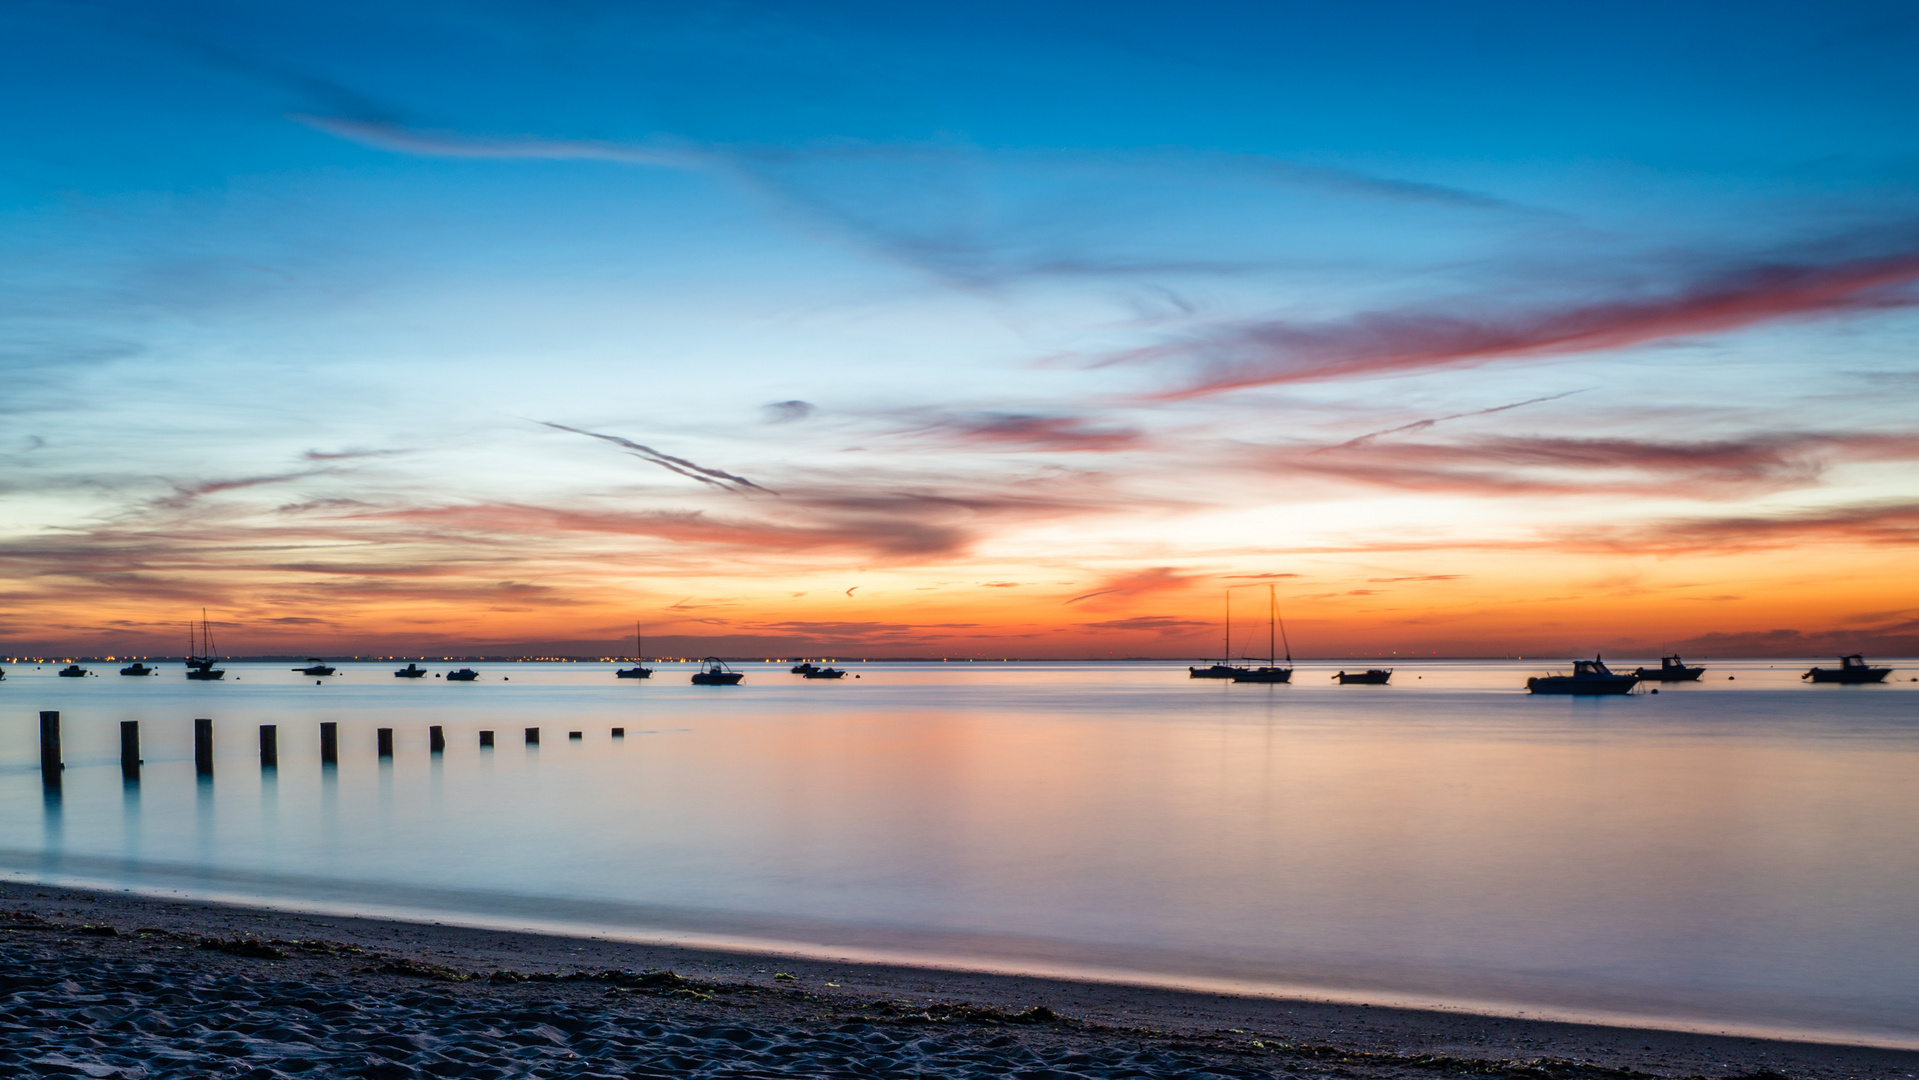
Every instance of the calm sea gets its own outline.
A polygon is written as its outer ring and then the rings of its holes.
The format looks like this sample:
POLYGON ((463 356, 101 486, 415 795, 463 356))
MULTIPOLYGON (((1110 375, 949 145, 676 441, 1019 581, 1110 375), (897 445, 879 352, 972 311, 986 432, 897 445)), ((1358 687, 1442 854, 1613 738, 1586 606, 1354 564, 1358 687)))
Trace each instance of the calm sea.
POLYGON ((1403 662, 1389 687, 1335 686, 1332 665, 1302 664, 1295 685, 1254 686, 1187 679, 1183 666, 1153 663, 853 664, 858 680, 804 682, 781 666, 751 664, 738 688, 691 687, 688 667, 662 663, 648 682, 614 680, 610 664, 482 664, 478 683, 394 679, 391 665, 351 664, 321 686, 279 664, 230 664, 226 683, 188 683, 174 664, 159 677, 56 679, 55 666, 9 665, 0 697, 0 873, 19 878, 498 926, 570 929, 632 939, 751 945, 831 957, 879 958, 1278 993, 1919 1045, 1919 682, 1919 663, 1904 662, 1888 686, 1802 685, 1803 662, 1711 662, 1704 683, 1610 699, 1531 698, 1523 676, 1567 666, 1529 662, 1403 662), (44 796, 38 771, 37 712, 61 711, 67 767, 60 797, 44 796), (122 784, 118 723, 140 720, 146 765, 139 785, 122 784), (213 719, 215 778, 195 780, 191 722, 213 719), (321 766, 318 722, 339 722, 340 763, 321 766), (280 767, 261 770, 258 725, 278 725, 280 767), (428 754, 430 724, 446 727, 447 751, 428 754), (394 729, 394 757, 376 755, 379 727, 394 729))

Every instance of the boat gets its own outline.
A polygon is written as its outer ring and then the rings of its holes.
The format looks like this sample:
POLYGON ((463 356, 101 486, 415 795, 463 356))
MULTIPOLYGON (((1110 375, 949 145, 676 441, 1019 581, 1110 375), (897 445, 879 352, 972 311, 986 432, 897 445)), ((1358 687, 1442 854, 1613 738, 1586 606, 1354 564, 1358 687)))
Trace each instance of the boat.
POLYGON ((464 668, 449 672, 445 676, 446 681, 474 681, 479 677, 479 673, 471 668, 464 668))
POLYGON ((1698 681, 1706 668, 1686 665, 1678 655, 1662 656, 1660 668, 1655 669, 1643 667, 1635 669, 1634 676, 1643 681, 1673 682, 1682 681, 1698 681))
POLYGON ((1392 674, 1392 669, 1369 669, 1363 672, 1354 672, 1340 671, 1333 678, 1342 685, 1358 684, 1363 685, 1387 685, 1392 674))
POLYGON ((291 669, 306 676, 330 676, 336 674, 336 668, 327 665, 319 658, 308 658, 306 667, 291 669))
POLYGON ((829 667, 817 667, 810 665, 805 665, 811 669, 802 673, 804 679, 841 679, 846 675, 846 671, 829 667))
POLYGON ((636 620, 636 645, 635 664, 632 668, 618 669, 615 673, 617 678, 628 679, 644 679, 650 677, 653 671, 644 666, 643 645, 640 625, 636 620))
POLYGON ((1283 638, 1283 623, 1278 620, 1275 587, 1269 583, 1269 656, 1267 665, 1249 670, 1242 670, 1231 676, 1234 683, 1288 683, 1293 672, 1289 641, 1286 646, 1286 656, 1287 666, 1282 668, 1276 664, 1274 626, 1279 624, 1283 638))
POLYGON ((57 672, 57 676, 73 678, 85 677, 91 673, 88 670, 81 667, 77 664, 71 664, 57 672))
POLYGON ((695 685, 736 685, 743 679, 743 673, 731 671, 718 657, 708 657, 701 661, 702 669, 691 676, 691 682, 695 685))
POLYGON ((1230 612, 1231 586, 1226 591, 1225 625, 1224 643, 1225 647, 1222 662, 1202 668, 1189 666, 1189 678, 1224 679, 1231 679, 1246 669, 1232 665, 1231 660, 1230 631, 1231 627, 1230 612))
POLYGON ((196 641, 193 625, 190 621, 190 643, 189 654, 185 661, 187 679, 198 681, 214 681, 222 679, 226 672, 215 667, 216 661, 213 656, 214 645, 211 637, 210 626, 204 607, 196 641))
POLYGON ((127 667, 121 668, 118 673, 123 676, 146 676, 156 674, 158 669, 145 665, 140 662, 135 662, 127 667))
POLYGON ((815 671, 820 670, 817 666, 809 662, 803 661, 796 664, 790 668, 790 673, 808 676, 815 671))
POLYGON ((1809 679, 1815 683, 1863 684, 1883 682, 1893 669, 1869 666, 1860 653, 1840 657, 1841 666, 1837 669, 1814 667, 1802 675, 1802 679, 1809 679))
POLYGON ((393 673, 396 677, 414 679, 421 678, 428 674, 427 669, 421 668, 410 662, 405 669, 397 669, 393 673))
POLYGON ((1600 695, 1621 695, 1629 693, 1639 681, 1638 676, 1617 674, 1610 671, 1597 655, 1593 661, 1575 660, 1573 674, 1530 677, 1525 684, 1532 694, 1554 694, 1587 696, 1600 695))

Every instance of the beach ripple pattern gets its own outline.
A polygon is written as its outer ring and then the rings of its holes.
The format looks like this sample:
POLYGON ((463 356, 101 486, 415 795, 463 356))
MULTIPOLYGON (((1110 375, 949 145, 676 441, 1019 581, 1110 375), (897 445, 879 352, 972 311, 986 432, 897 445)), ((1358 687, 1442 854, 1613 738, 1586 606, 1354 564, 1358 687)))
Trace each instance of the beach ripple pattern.
POLYGON ((168 974, 161 965, 83 959, 12 945, 0 950, 0 1075, 148 1078, 246 1077, 473 1078, 715 1077, 1010 1078, 1017 1080, 1166 1077, 1264 1077, 1275 1075, 1152 1046, 1096 1050, 1031 1044, 992 1029, 942 1030, 826 1020, 817 1030, 775 1024, 760 1028, 633 1016, 612 1000, 603 1005, 484 996, 455 996, 423 989, 279 980, 242 975, 168 974))

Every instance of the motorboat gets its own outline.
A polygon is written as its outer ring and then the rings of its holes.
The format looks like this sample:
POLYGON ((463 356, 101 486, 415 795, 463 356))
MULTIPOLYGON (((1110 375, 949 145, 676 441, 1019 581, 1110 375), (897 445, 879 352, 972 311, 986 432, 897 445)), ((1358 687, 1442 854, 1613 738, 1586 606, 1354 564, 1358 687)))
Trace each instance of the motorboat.
POLYGON ((818 667, 810 662, 802 661, 789 668, 790 673, 806 676, 815 671, 820 670, 818 667))
POLYGON ((1662 656, 1660 667, 1656 669, 1643 667, 1637 668, 1634 673, 1637 678, 1643 681, 1674 682, 1683 681, 1698 681, 1706 668, 1686 665, 1678 655, 1662 656))
POLYGON ((393 671, 394 677, 414 679, 421 678, 428 674, 427 669, 422 668, 411 662, 404 668, 393 671))
POLYGON ((76 678, 85 677, 91 673, 88 670, 81 667, 77 664, 72 664, 58 671, 57 675, 61 677, 76 678))
POLYGON ((1599 695, 1621 695, 1629 693, 1639 682, 1638 675, 1624 675, 1611 672, 1597 655, 1593 661, 1575 660, 1573 674, 1530 677, 1525 684, 1530 693, 1590 696, 1599 695))
POLYGON ((449 672, 445 676, 446 681, 473 681, 479 679, 479 673, 471 668, 464 668, 449 672))
POLYGON ((123 676, 147 676, 157 674, 157 669, 140 662, 136 662, 119 670, 119 674, 123 676))
POLYGON ((1341 685, 1387 685, 1393 672, 1391 669, 1369 669, 1362 672, 1339 671, 1333 678, 1341 685))
POLYGON ((743 678, 743 673, 731 671, 725 663, 716 657, 708 657, 701 661, 701 670, 690 676, 693 685, 737 685, 743 678))
POLYGON ((654 670, 644 667, 643 642, 640 625, 636 621, 636 646, 635 663, 632 668, 617 669, 615 673, 617 678, 628 679, 644 679, 650 677, 654 670))
POLYGON ((1269 584, 1269 656, 1267 665, 1249 670, 1243 669, 1231 676, 1234 683, 1289 683, 1293 670, 1291 662, 1289 641, 1286 650, 1287 667, 1277 666, 1275 631, 1275 627, 1279 622, 1277 615, 1276 596, 1273 585, 1269 584))
POLYGON ((213 655, 214 645, 211 638, 210 625, 204 608, 197 633, 190 621, 190 643, 189 654, 185 660, 185 675, 187 679, 197 681, 216 681, 222 679, 226 672, 215 667, 216 661, 213 655))
POLYGON ((336 674, 336 668, 327 665, 319 658, 308 658, 306 667, 291 669, 306 676, 330 676, 336 674))
POLYGON ((1809 679, 1815 683, 1863 684, 1883 682, 1893 669, 1868 665, 1860 653, 1840 657, 1841 664, 1839 668, 1821 668, 1816 666, 1802 675, 1802 679, 1809 679))
POLYGON ((811 669, 802 673, 804 679, 825 679, 834 680, 844 678, 847 673, 843 670, 827 667, 815 667, 811 665, 806 665, 811 669))

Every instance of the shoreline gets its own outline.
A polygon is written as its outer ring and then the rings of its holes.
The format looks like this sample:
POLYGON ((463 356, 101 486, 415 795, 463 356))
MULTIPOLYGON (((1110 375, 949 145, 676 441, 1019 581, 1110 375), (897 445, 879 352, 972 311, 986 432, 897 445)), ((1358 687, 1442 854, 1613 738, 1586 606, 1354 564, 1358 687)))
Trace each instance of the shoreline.
MULTIPOLYGON (((603 1023, 734 1023, 796 1048, 853 1024, 886 1031, 941 1032, 943 1051, 987 1052, 1014 1030, 1020 1053, 1110 1057, 1116 1074, 1192 1074, 1198 1060, 1232 1075, 1305 1075, 1337 1069, 1350 1076, 1480 1075, 1857 1078, 1919 1073, 1918 1050, 1263 996, 1087 979, 1007 974, 684 945, 644 944, 598 937, 310 913, 15 881, 0 881, 0 946, 21 970, 86 968, 93 980, 122 978, 164 957, 174 979, 288 980, 417 1011, 406 994, 453 994, 439 1009, 451 1016, 466 1006, 566 992, 560 1008, 604 1009, 609 994, 622 1003, 603 1023), (672 972, 671 993, 620 989, 610 972, 672 972)), ((409 1021, 430 1032, 438 1021, 430 1009, 409 1021)), ((931 1075, 944 1075, 931 1059, 913 1066, 931 1075)), ((893 1062, 906 1051, 897 1046, 880 1055, 893 1062)), ((59 984, 87 988, 77 973, 59 984)))

